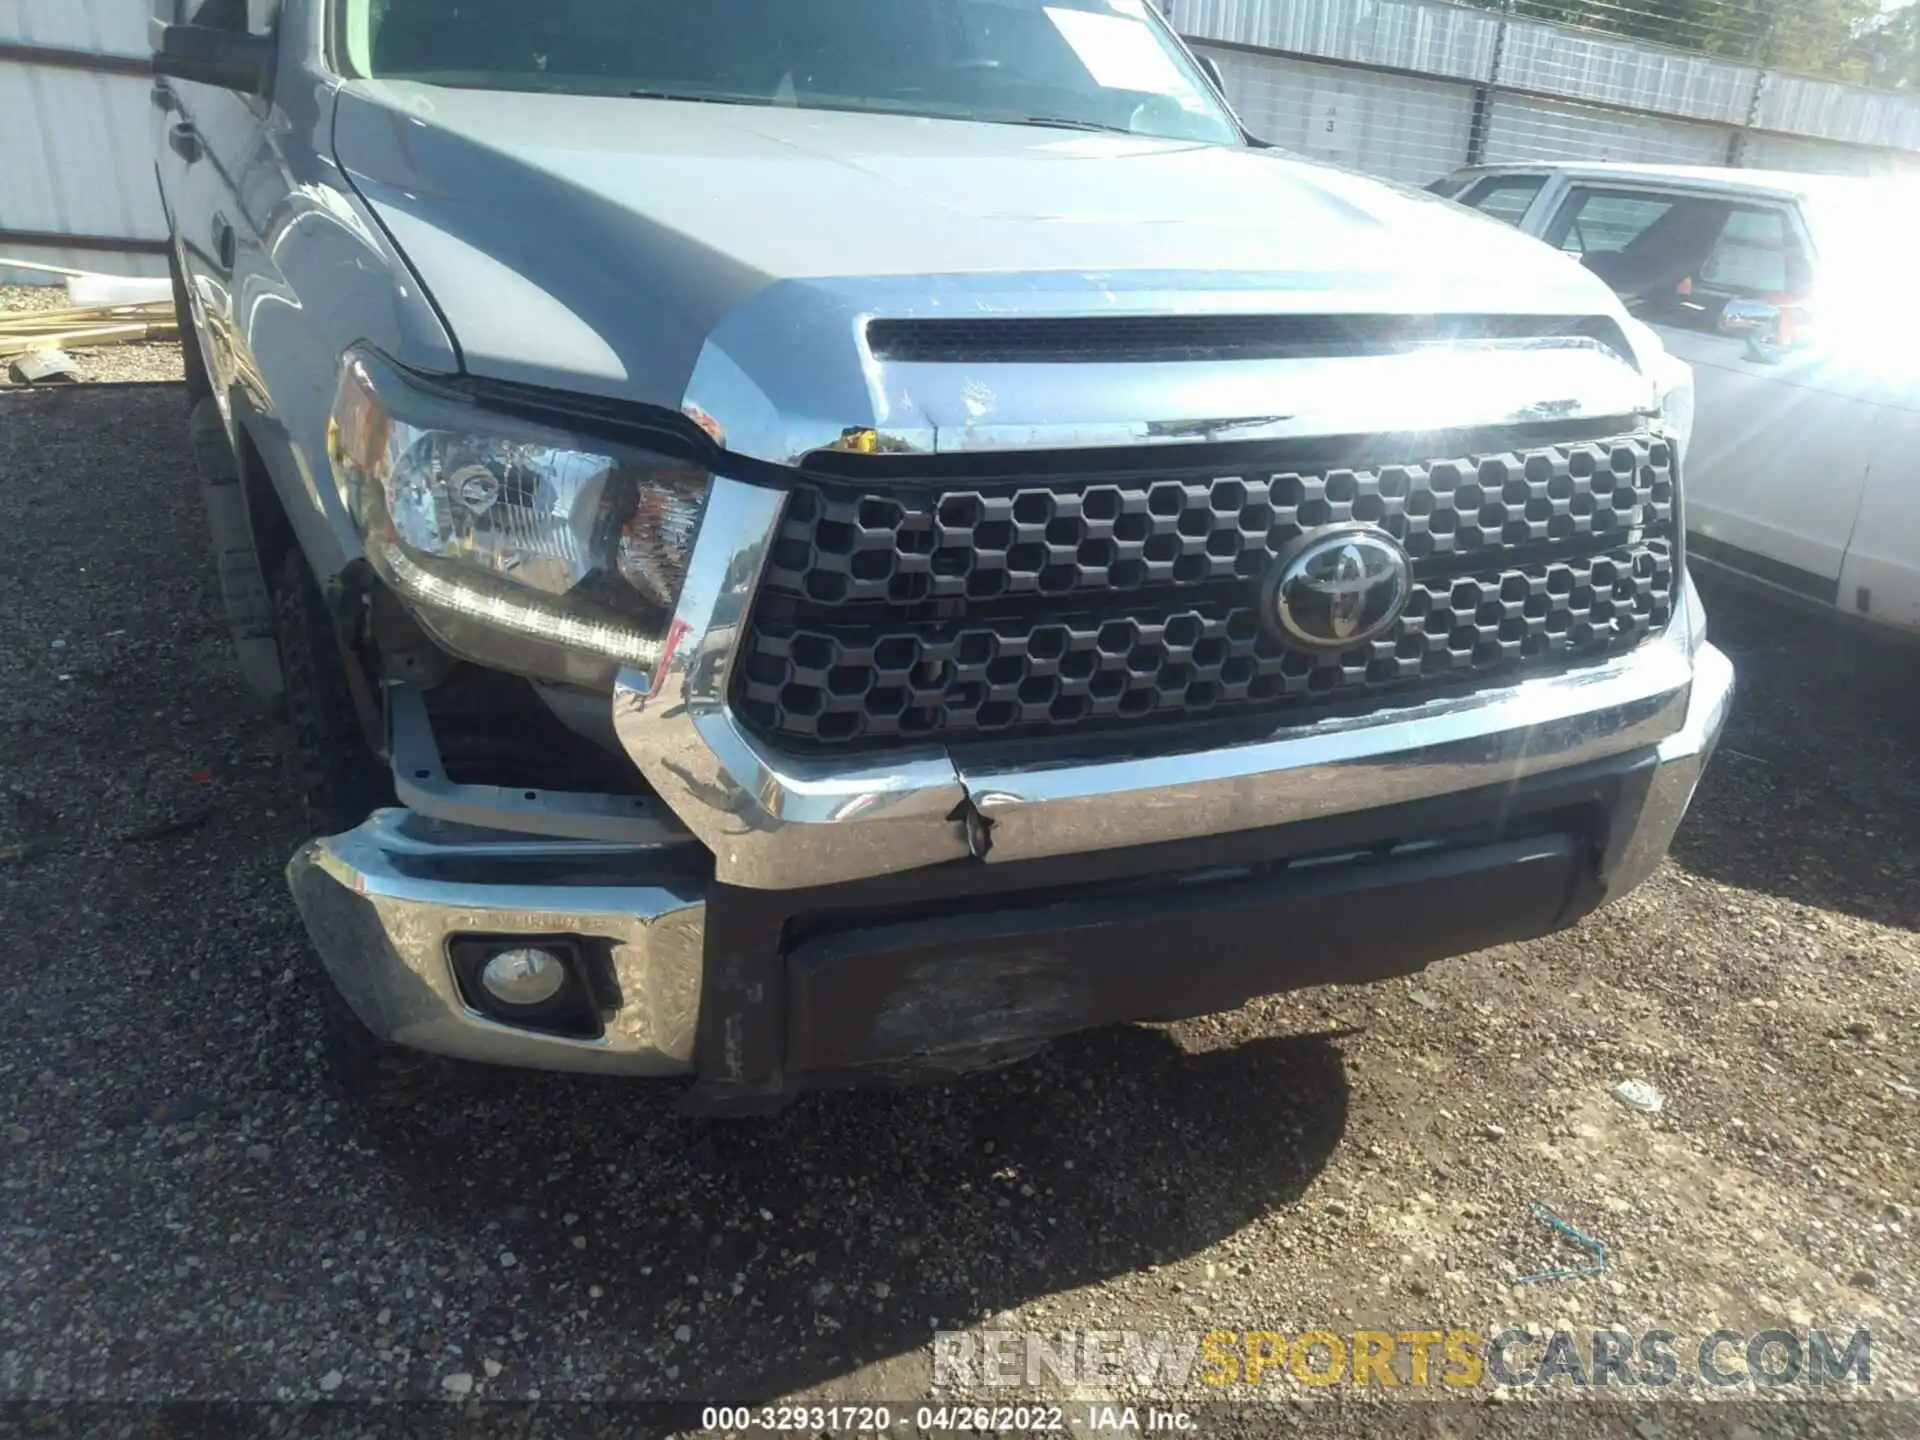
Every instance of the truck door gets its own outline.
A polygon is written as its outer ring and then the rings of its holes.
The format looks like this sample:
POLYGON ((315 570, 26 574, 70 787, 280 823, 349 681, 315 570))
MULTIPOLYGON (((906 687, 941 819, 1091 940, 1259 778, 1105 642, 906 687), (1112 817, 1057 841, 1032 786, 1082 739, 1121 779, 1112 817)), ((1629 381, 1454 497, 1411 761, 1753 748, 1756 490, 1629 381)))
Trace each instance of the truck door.
MULTIPOLYGON (((208 321, 208 297, 196 278, 207 269, 202 256, 212 243, 206 220, 213 210, 209 168, 204 162, 204 149, 193 115, 206 87, 158 76, 153 83, 153 130, 156 173, 169 222, 172 257, 183 279, 203 352, 210 352, 213 340, 208 321)), ((199 0, 153 0, 152 15, 155 25, 185 23, 199 0)))
MULTIPOLYGON (((237 332, 237 280, 251 252, 257 253, 260 235, 249 215, 248 188, 259 188, 250 174, 257 162, 272 101, 209 85, 170 78, 155 88, 160 138, 156 147, 163 191, 173 223, 176 253, 189 294, 216 399, 227 414, 233 385, 244 382, 249 368, 244 337, 237 332)), ((280 0, 156 0, 155 17, 168 22, 240 30, 271 37, 278 20, 280 0)))
POLYGON ((1896 380, 1882 418, 1880 462, 1870 476, 1841 577, 1839 604, 1843 609, 1877 623, 1920 633, 1920 460, 1920 384, 1909 374, 1903 387, 1896 380))
POLYGON ((1832 604, 1837 599, 1841 572, 1879 439, 1883 411, 1820 351, 1816 330, 1796 327, 1796 306, 1812 288, 1809 250, 1792 205, 1736 195, 1613 185, 1573 187, 1542 236, 1608 281, 1632 312, 1658 329, 1668 349, 1694 366, 1697 412, 1692 445, 1684 461, 1686 521, 1692 553, 1832 604), (1757 317, 1776 309, 1785 317, 1779 334, 1757 317))

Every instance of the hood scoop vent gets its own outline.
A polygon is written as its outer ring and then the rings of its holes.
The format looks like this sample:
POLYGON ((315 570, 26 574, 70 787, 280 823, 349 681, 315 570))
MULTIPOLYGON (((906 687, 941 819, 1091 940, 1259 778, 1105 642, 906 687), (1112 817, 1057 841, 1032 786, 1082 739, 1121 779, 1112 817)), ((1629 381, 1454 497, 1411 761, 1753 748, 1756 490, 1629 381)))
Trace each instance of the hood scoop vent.
POLYGON ((1179 315, 1006 318, 872 319, 866 326, 867 344, 876 361, 937 364, 1166 363, 1244 361, 1388 354, 1434 345, 1558 343, 1584 340, 1609 350, 1631 366, 1635 362, 1623 331, 1608 317, 1443 315, 1179 315))

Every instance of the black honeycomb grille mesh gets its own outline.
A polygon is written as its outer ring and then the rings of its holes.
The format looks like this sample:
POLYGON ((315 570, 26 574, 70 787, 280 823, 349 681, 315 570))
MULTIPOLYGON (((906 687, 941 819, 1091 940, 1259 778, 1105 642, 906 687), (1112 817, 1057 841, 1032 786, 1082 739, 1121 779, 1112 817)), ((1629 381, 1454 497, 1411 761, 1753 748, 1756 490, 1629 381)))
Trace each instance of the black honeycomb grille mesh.
POLYGON ((807 486, 795 491, 763 585, 830 607, 882 600, 898 606, 949 598, 979 600, 1259 578, 1275 553, 1306 530, 1344 521, 1374 522, 1403 542, 1415 563, 1556 541, 1571 542, 1663 527, 1672 516, 1673 484, 1667 445, 1659 440, 1636 439, 1400 466, 1252 476, 1153 478, 1079 485, 946 490, 936 494, 866 494, 807 486))
POLYGON ((1599 657, 1630 648, 1668 621, 1674 583, 1672 458, 1658 437, 1639 436, 1418 464, 891 491, 809 484, 793 491, 737 670, 736 705, 749 724, 784 743, 835 748, 908 737, 1033 733, 1107 722, 1300 709, 1402 694, 1540 664, 1599 657), (1383 636, 1343 653, 1292 649, 1260 622, 1257 587, 1275 552, 1306 531, 1345 521, 1372 522, 1400 539, 1414 561, 1415 582, 1406 612, 1383 636))

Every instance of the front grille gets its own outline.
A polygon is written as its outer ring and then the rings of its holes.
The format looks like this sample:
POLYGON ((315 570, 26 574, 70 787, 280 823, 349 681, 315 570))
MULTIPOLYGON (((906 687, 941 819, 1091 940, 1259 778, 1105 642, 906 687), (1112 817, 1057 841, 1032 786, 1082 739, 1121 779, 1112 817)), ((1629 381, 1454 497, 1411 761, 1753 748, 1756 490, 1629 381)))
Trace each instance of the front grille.
POLYGON ((1402 464, 1233 467, 1233 473, 1169 471, 1036 482, 878 490, 834 482, 807 482, 792 493, 737 670, 736 705, 747 723, 785 745, 834 748, 937 735, 951 740, 1205 716, 1297 711, 1364 703, 1625 651, 1668 622, 1674 581, 1672 460, 1665 441, 1646 435, 1402 464), (1260 621, 1259 583, 1278 551, 1311 529, 1348 521, 1372 522, 1401 540, 1415 564, 1411 599, 1396 624, 1364 645, 1336 653, 1293 648, 1260 621))

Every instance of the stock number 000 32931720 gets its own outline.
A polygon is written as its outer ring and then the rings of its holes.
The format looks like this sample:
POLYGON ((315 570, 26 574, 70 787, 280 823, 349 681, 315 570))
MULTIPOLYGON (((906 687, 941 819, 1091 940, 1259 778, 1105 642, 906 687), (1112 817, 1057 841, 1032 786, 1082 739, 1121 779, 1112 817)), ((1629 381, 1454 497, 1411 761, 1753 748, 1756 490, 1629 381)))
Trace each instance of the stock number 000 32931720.
POLYGON ((702 1430, 725 1433, 765 1432, 770 1433, 815 1434, 825 1431, 844 1434, 879 1433, 889 1430, 893 1423, 892 1413, 887 1407, 864 1405, 774 1405, 770 1406, 710 1406, 702 1409, 702 1430))

